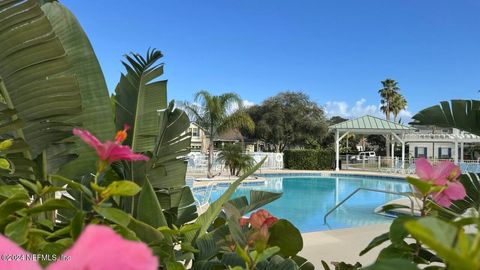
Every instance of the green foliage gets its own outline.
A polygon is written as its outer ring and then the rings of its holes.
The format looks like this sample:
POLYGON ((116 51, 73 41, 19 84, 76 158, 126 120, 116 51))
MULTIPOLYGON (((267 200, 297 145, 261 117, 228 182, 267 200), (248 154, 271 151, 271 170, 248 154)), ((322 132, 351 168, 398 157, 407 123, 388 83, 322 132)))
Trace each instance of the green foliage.
POLYGON ((398 82, 392 79, 387 79, 381 82, 383 87, 378 92, 381 97, 381 104, 382 104, 380 108, 386 115, 387 120, 391 119, 390 118, 390 113, 392 113, 394 117, 394 122, 396 122, 398 114, 407 106, 407 102, 405 98, 400 93, 400 89, 398 86, 398 82))
POLYGON ((27 177, 31 179, 41 177, 58 169, 58 165, 62 165, 76 156, 67 154, 72 145, 62 141, 72 135, 70 131, 73 124, 72 119, 82 112, 80 91, 75 76, 63 73, 71 67, 71 62, 51 24, 35 0, 24 1, 16 0, 5 3, 0 11, 0 19, 3 23, 0 32, 3 41, 0 45, 0 93, 2 97, 0 104, 0 116, 2 120, 1 135, 15 140, 9 152, 12 162, 17 163, 15 176, 27 177), (51 166, 47 163, 53 159, 57 160, 51 166), (31 162, 36 159, 36 163, 31 162))
POLYGON ((239 176, 241 172, 245 172, 254 166, 254 159, 249 155, 244 153, 241 144, 226 144, 223 148, 218 155, 217 160, 225 164, 225 166, 229 168, 230 174, 233 176, 239 176))
POLYGON ((440 105, 436 105, 422 110, 413 116, 414 124, 423 125, 434 125, 440 127, 456 128, 480 136, 480 101, 476 100, 451 100, 450 102, 446 101, 440 102, 440 105))
POLYGON ((213 177, 211 170, 213 161, 213 142, 216 137, 223 134, 228 131, 234 129, 244 129, 251 133, 255 128, 255 124, 246 112, 243 107, 242 101, 239 95, 234 93, 226 93, 218 96, 210 94, 208 91, 200 91, 195 94, 195 101, 201 105, 184 102, 184 107, 189 115, 191 120, 196 122, 199 126, 203 128, 207 135, 209 135, 208 170, 208 177, 213 177), (231 112, 231 108, 239 108, 233 112, 231 112))
POLYGON ((310 100, 306 94, 299 92, 283 92, 266 100, 260 105, 253 106, 248 109, 249 114, 255 123, 256 127, 255 132, 248 136, 262 141, 267 145, 265 150, 269 151, 282 152, 289 147, 295 146, 316 147, 321 143, 322 139, 327 133, 327 125, 323 109, 314 102, 310 100))
POLYGON ((437 256, 441 257, 450 269, 480 269, 480 232, 468 235, 463 228, 456 227, 455 225, 437 218, 431 217, 426 217, 416 221, 410 221, 405 224, 405 228, 417 239, 436 252, 437 256))
MULTIPOLYGON (((287 220, 280 220, 271 229, 270 243, 264 238, 253 247, 247 247, 247 237, 259 231, 248 231, 239 224, 240 217, 278 198, 281 194, 252 190, 249 203, 245 197, 230 200, 231 195, 242 181, 260 167, 263 161, 253 166, 252 160, 240 159, 235 165, 235 175, 244 172, 210 208, 198 218, 192 192, 185 182, 186 162, 183 157, 189 153, 190 136, 187 132, 190 122, 185 112, 176 108, 173 101, 167 106, 166 81, 157 80, 163 73, 163 63, 157 63, 163 54, 154 49, 148 51, 146 57, 135 54, 129 55, 124 63, 127 72, 122 75, 113 97, 109 100, 104 77, 89 41, 73 14, 57 1, 12 0, 0 3, 0 34, 3 38, 0 44, 0 116, 2 123, 0 130, 0 232, 33 254, 62 254, 78 238, 84 228, 90 224, 101 224, 109 226, 126 239, 145 242, 160 259, 162 269, 204 269, 248 266, 253 269, 314 269, 310 262, 296 255, 303 245, 299 231, 287 220), (94 171, 97 158, 92 150, 71 137, 71 129, 77 125, 90 131, 103 141, 114 137, 114 126, 122 130, 125 123, 131 126, 125 144, 150 157, 149 162, 117 162, 100 171, 94 171), (242 247, 231 248, 234 243, 240 243, 242 247)), ((197 113, 199 123, 209 123, 209 134, 216 135, 233 128, 253 129, 253 122, 242 108, 235 112, 228 112, 232 105, 242 105, 236 93, 213 96, 201 91, 197 96, 211 112, 204 114, 197 113)))
MULTIPOLYGON (((459 180, 461 184, 465 187, 466 192, 466 196, 463 200, 455 200, 449 208, 451 211, 457 214, 463 214, 469 209, 475 209, 476 211, 480 211, 480 175, 475 173, 462 174, 459 180)), ((454 218, 451 215, 450 218, 454 218)))
MULTIPOLYGON (((57 1, 49 1, 41 5, 42 10, 46 15, 65 50, 71 63, 71 67, 63 72, 65 75, 74 76, 80 88, 82 113, 70 120, 75 123, 82 123, 82 128, 87 129, 103 141, 111 138, 115 131, 113 119, 113 115, 106 83, 100 66, 94 51, 89 40, 75 16, 61 3, 57 1)), ((78 155, 78 159, 71 162, 62 167, 62 174, 72 177, 78 177, 89 173, 95 169, 96 154, 93 149, 86 147, 79 143, 79 139, 75 139, 76 144, 73 149, 74 153, 78 155)))
MULTIPOLYGON (((396 218, 391 225, 389 232, 376 237, 360 254, 360 256, 381 245, 389 244, 381 250, 375 263, 364 269, 480 269, 480 232, 472 227, 480 225, 480 219, 474 207, 476 202, 478 178, 475 174, 461 175, 461 183, 465 185, 468 194, 473 195, 462 200, 454 201, 450 209, 444 208, 428 199, 429 194, 439 192, 438 188, 443 188, 412 177, 407 177, 407 181, 415 187, 424 203, 421 212, 422 217, 418 218, 407 216, 401 216, 396 218), (477 214, 465 213, 465 208, 477 214)), ((397 204, 385 208, 398 208, 397 204)))
POLYGON ((308 149, 304 150, 284 150, 284 166, 286 169, 309 170, 320 170, 331 169, 335 161, 335 153, 331 150, 315 150, 308 149))
POLYGON ((148 51, 146 57, 133 53, 126 55, 127 62, 122 62, 128 73, 121 75, 120 81, 115 90, 115 121, 117 130, 123 129, 124 125, 128 124, 130 128, 125 144, 130 146, 136 152, 140 152, 153 151, 155 144, 155 139, 158 135, 160 131, 158 111, 166 108, 167 104, 166 97, 166 80, 158 81, 157 78, 163 74, 163 63, 157 63, 163 56, 160 51, 154 49, 148 51))
POLYGON ((303 242, 301 234, 299 230, 292 224, 287 220, 282 219, 278 221, 271 227, 270 232, 269 245, 273 246, 277 246, 281 249, 279 251, 282 256, 294 256, 303 249, 303 242))
MULTIPOLYGON (((153 188, 162 209, 168 213, 170 222, 175 223, 177 218, 186 218, 190 221, 196 218, 196 211, 190 189, 186 187, 185 179, 187 163, 184 158, 189 152, 191 137, 187 132, 190 122, 186 113, 176 107, 173 100, 167 107, 166 98, 166 81, 158 81, 157 78, 163 74, 163 63, 158 63, 162 56, 161 52, 154 49, 148 51, 146 57, 132 53, 124 63, 127 73, 122 75, 113 98, 116 104, 115 117, 117 128, 123 128, 123 124, 128 124, 131 128, 128 132, 126 144, 131 146, 134 150, 142 152, 152 158, 147 162, 137 162, 133 163, 123 162, 115 164, 114 169, 119 178, 130 179, 142 187, 148 181, 153 188)), ((138 196, 133 198, 123 198, 121 204, 123 209, 136 217, 138 209, 138 196)))
POLYGON ((246 173, 240 177, 230 185, 224 193, 214 202, 210 206, 205 213, 201 214, 195 222, 195 224, 199 225, 200 229, 194 235, 193 233, 189 235, 189 238, 193 240, 200 237, 204 236, 210 226, 219 214, 222 209, 224 203, 228 201, 235 190, 241 183, 245 179, 259 168, 261 167, 265 160, 265 158, 257 164, 251 169, 246 173))

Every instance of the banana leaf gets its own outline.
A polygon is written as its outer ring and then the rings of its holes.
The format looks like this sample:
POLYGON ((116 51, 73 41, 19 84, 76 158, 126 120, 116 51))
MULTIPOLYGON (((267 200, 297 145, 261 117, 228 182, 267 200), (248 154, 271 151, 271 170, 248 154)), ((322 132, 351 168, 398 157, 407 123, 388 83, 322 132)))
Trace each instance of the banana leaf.
POLYGON ((412 117, 414 120, 413 124, 426 125, 433 125, 441 127, 456 128, 480 136, 480 101, 476 100, 451 100, 450 102, 446 101, 441 102, 440 105, 436 105, 422 110, 412 117))
POLYGON ((122 129, 126 123, 131 128, 128 132, 128 136, 124 144, 130 146, 136 152, 140 152, 153 151, 156 138, 159 132, 158 111, 166 108, 166 80, 157 81, 158 77, 163 74, 163 63, 157 64, 157 61, 163 56, 160 51, 154 49, 147 52, 146 59, 138 54, 132 54, 125 56, 128 62, 122 62, 128 73, 122 75, 115 91, 115 120, 117 129, 122 129))
POLYGON ((150 168, 147 169, 147 174, 154 188, 164 188, 168 189, 175 188, 181 188, 186 185, 185 178, 187 167, 187 162, 184 157, 190 152, 191 135, 187 132, 190 124, 189 118, 182 110, 175 108, 173 100, 166 109, 159 112, 159 132, 156 140, 156 144, 153 152, 153 156, 150 162, 150 168))
MULTIPOLYGON (((63 74, 64 71, 70 68, 70 62, 61 43, 47 18, 35 0, 14 0, 12 1, 0 1, 0 89, 4 105, 15 114, 2 113, 3 122, 2 123, 1 134, 11 136, 17 140, 25 142, 26 146, 22 154, 25 159, 32 160, 38 157, 55 144, 59 144, 72 135, 71 130, 73 123, 67 120, 80 114, 82 110, 81 98, 79 88, 75 76, 63 74)), ((48 156, 43 156, 41 160, 48 160, 48 156)))
MULTIPOLYGON (((55 0, 42 5, 41 8, 47 16, 56 34, 59 38, 69 58, 71 65, 63 74, 68 75, 74 75, 78 83, 82 99, 83 113, 70 119, 71 122, 82 123, 82 128, 86 129, 96 135, 102 141, 110 139, 114 136, 115 129, 111 102, 105 80, 100 66, 91 44, 89 40, 75 16, 63 5, 55 0)), ((79 156, 77 159, 62 168, 61 174, 71 177, 76 177, 90 173, 95 170, 95 162, 97 157, 93 150, 75 138, 75 147, 73 153, 79 156)))

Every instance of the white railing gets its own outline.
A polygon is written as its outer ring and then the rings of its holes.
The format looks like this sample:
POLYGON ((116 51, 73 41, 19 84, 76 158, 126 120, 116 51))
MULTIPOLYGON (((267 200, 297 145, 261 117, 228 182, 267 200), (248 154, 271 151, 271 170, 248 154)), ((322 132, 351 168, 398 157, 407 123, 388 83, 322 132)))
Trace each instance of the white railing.
MULTIPOLYGON (((392 173, 411 174, 415 174, 415 164, 416 158, 411 158, 405 159, 405 163, 402 167, 402 162, 400 157, 395 157, 393 158, 380 156, 364 158, 365 159, 358 159, 357 156, 348 155, 339 156, 342 164, 341 169, 344 170, 377 171, 392 173)), ((480 173, 480 162, 477 160, 465 160, 457 163, 463 173, 471 172, 476 173, 480 173)), ((429 159, 430 162, 435 165, 443 161, 449 161, 453 162, 453 159, 436 159, 429 159)))
MULTIPOLYGON (((283 153, 252 152, 254 153, 248 153, 248 155, 252 156, 255 162, 260 162, 263 158, 267 157, 264 163, 260 169, 269 170, 278 170, 283 169, 284 164, 283 161, 283 153)), ((202 173, 207 171, 208 165, 208 155, 197 152, 192 152, 187 156, 188 162, 187 171, 194 173, 202 173)), ((214 152, 214 155, 212 169, 213 173, 216 174, 223 172, 226 168, 217 158, 218 156, 218 152, 214 152)))

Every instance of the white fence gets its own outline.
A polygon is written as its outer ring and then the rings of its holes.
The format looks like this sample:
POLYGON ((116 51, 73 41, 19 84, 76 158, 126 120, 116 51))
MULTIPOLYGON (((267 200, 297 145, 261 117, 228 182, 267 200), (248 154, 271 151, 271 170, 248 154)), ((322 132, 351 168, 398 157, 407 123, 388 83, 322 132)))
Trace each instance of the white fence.
MULTIPOLYGON (((271 170, 278 170, 283 169, 284 164, 283 161, 283 153, 252 152, 254 153, 247 153, 252 156, 255 162, 260 162, 264 157, 268 157, 260 169, 271 170)), ((187 168, 188 172, 206 172, 208 167, 208 155, 197 152, 193 152, 188 155, 188 166, 187 168)), ((219 173, 223 172, 226 168, 222 163, 217 160, 218 152, 214 152, 214 160, 212 168, 213 173, 219 173)))
MULTIPOLYGON (((358 156, 345 155, 340 157, 342 165, 340 169, 347 170, 378 171, 394 173, 401 173, 414 174, 416 169, 415 164, 416 158, 409 158, 405 159, 405 163, 402 167, 402 162, 400 157, 395 157, 393 158, 380 156, 361 159, 356 158, 358 156)), ((477 160, 465 160, 457 163, 463 173, 471 172, 476 173, 480 173, 480 162, 477 160)), ((453 161, 453 159, 429 159, 430 162, 435 165, 443 161, 453 161)))

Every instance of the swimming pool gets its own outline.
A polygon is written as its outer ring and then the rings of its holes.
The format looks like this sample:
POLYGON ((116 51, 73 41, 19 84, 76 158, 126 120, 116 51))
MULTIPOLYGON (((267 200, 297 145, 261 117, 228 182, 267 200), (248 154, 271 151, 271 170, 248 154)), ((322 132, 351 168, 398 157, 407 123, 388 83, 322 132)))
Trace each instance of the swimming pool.
MULTIPOLYGON (((375 208, 391 200, 402 198, 398 195, 380 193, 361 190, 328 216, 327 225, 324 225, 323 218, 325 214, 339 202, 359 187, 398 192, 409 192, 410 188, 406 181, 401 179, 360 176, 292 176, 288 176, 266 176, 267 180, 263 183, 257 183, 240 186, 231 197, 248 196, 251 189, 284 193, 281 198, 263 207, 277 217, 288 219, 298 227, 301 232, 308 232, 352 227, 391 222, 392 218, 373 213, 375 208)), ((213 189, 210 200, 212 202, 219 198, 228 186, 220 184, 213 189)))

